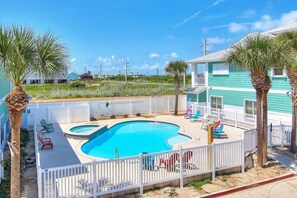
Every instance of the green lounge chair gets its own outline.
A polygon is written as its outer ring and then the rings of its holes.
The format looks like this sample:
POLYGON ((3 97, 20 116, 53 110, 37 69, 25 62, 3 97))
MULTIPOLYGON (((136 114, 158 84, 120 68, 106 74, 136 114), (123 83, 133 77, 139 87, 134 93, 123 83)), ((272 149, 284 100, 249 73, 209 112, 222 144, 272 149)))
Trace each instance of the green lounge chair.
POLYGON ((45 120, 43 118, 40 122, 40 123, 43 128, 41 131, 42 133, 47 132, 47 133, 55 131, 54 130, 54 129, 52 125, 53 124, 47 124, 45 120))

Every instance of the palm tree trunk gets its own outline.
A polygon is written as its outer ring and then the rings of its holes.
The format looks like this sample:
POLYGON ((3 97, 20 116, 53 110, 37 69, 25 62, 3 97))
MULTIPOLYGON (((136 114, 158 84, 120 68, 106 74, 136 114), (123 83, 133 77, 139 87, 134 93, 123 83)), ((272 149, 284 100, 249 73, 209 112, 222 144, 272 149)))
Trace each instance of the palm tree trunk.
POLYGON ((293 87, 292 88, 292 124, 291 139, 291 143, 290 150, 292 153, 296 153, 296 130, 297 126, 296 128, 297 121, 296 118, 297 120, 297 89, 293 87))
POLYGON ((9 111, 9 118, 12 130, 11 133, 11 142, 9 143, 11 154, 11 189, 10 187, 11 193, 11 198, 19 198, 20 196, 20 132, 22 116, 22 111, 9 111))
POLYGON ((178 115, 178 97, 180 90, 180 81, 178 75, 175 75, 174 81, 175 85, 175 106, 174 115, 178 115))
POLYGON ((22 113, 26 106, 29 102, 27 94, 24 91, 21 86, 16 85, 13 89, 8 95, 5 100, 5 103, 9 111, 9 116, 10 124, 12 129, 11 134, 11 142, 8 142, 11 154, 11 193, 11 198, 19 198, 20 196, 20 173, 21 175, 20 168, 20 132, 22 117, 22 113))
POLYGON ((263 133, 262 112, 262 91, 257 89, 256 92, 256 97, 257 115, 257 150, 257 165, 258 167, 262 167, 263 165, 263 141, 262 137, 263 133))
POLYGON ((263 163, 264 165, 267 161, 267 139, 268 127, 267 110, 267 97, 268 91, 264 90, 266 91, 263 91, 262 96, 262 101, 263 113, 262 111, 263 119, 263 137, 262 135, 263 141, 263 163))
POLYGON ((178 94, 175 94, 175 106, 174 115, 178 115, 178 94))

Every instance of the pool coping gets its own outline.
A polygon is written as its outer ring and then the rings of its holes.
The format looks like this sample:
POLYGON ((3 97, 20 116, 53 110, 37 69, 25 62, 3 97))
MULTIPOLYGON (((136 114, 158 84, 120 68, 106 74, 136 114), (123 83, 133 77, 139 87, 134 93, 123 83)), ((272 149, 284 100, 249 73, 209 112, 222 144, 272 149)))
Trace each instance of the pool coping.
POLYGON ((81 139, 85 140, 89 140, 91 136, 100 131, 105 129, 106 131, 107 129, 107 125, 103 125, 91 123, 87 123, 85 124, 77 124, 68 128, 64 133, 65 134, 67 138, 81 139), (77 127, 79 127, 80 126, 98 126, 88 132, 84 133, 75 133, 70 131, 70 129, 77 127))
MULTIPOLYGON (((175 144, 176 145, 169 145, 173 148, 169 151, 176 150, 181 147, 185 144, 193 143, 193 142, 197 141, 197 138, 187 134, 181 132, 186 130, 184 128, 184 127, 178 124, 167 121, 159 121, 151 120, 139 119, 141 120, 137 120, 121 121, 119 119, 119 122, 108 125, 104 125, 107 127, 107 130, 117 125, 118 124, 126 122, 133 122, 146 121, 153 122, 166 123, 178 126, 179 128, 178 133, 179 135, 183 135, 187 137, 191 138, 191 140, 187 142, 175 144)), ((81 147, 90 139, 79 139, 80 141, 75 147, 76 154, 91 160, 99 160, 101 161, 105 160, 109 160, 111 159, 97 157, 88 155, 84 153, 81 149, 81 147)), ((125 156, 128 157, 134 157, 132 156, 125 156)), ((105 132, 104 130, 103 134, 105 132)), ((94 123, 93 125, 95 125, 94 123)), ((71 126, 70 128, 72 128, 71 126)), ((136 154, 135 156, 137 156, 136 154)), ((167 145, 167 142, 166 143, 167 145)))

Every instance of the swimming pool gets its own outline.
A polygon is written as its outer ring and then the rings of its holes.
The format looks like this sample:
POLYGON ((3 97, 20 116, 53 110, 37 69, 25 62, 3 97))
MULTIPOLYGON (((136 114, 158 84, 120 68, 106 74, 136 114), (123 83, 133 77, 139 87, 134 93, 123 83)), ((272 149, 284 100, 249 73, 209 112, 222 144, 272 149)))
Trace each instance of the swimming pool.
POLYGON ((99 127, 99 125, 79 125, 81 126, 77 126, 70 128, 70 132, 75 133, 87 133, 93 130, 94 130, 94 129, 99 127))
POLYGON ((155 152, 168 151, 173 149, 171 144, 187 142, 191 140, 191 138, 184 136, 178 134, 179 126, 172 124, 162 122, 144 121, 130 121, 117 124, 110 128, 102 134, 90 140, 84 144, 81 148, 82 152, 88 155, 95 157, 109 159, 113 159, 117 157, 123 157, 139 155, 139 153, 145 152, 150 153, 155 152), (167 140, 172 139, 170 138, 175 137, 172 141, 167 143, 167 140))

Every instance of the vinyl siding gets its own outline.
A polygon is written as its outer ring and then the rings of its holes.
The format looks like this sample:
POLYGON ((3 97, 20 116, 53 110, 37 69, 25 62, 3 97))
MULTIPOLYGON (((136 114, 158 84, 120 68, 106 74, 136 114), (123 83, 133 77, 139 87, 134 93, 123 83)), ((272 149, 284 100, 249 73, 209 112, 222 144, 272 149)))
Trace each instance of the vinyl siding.
MULTIPOLYGON (((208 70, 209 72, 208 79, 209 86, 217 87, 238 88, 253 88, 251 81, 250 74, 247 70, 241 69, 237 69, 237 68, 233 66, 229 66, 229 75, 213 75, 213 64, 219 62, 211 62, 213 63, 209 63, 208 70)), ((273 77, 271 78, 272 82, 272 85, 271 90, 290 90, 290 86, 289 81, 287 77, 273 77)), ((271 75, 271 71, 269 71, 269 75, 271 75)))
POLYGON ((199 96, 199 103, 203 103, 206 102, 206 91, 204 91, 200 93, 199 96))
POLYGON ((8 92, 9 94, 10 88, 10 81, 8 80, 0 73, 0 88, 1 86, 0 93, 0 99, 4 97, 8 92))
MULTIPOLYGON (((209 102, 211 96, 218 96, 223 97, 223 104, 226 105, 234 106, 239 107, 244 107, 244 101, 245 99, 249 99, 256 100, 256 97, 255 92, 232 91, 218 90, 209 90, 209 102)), ((281 113, 286 113, 290 114, 292 109, 291 106, 291 97, 285 94, 275 94, 269 93, 268 96, 268 111, 276 112, 281 113)))
POLYGON ((187 96, 187 101, 192 102, 197 102, 197 97, 198 99, 197 94, 189 94, 189 93, 185 96, 187 96))

